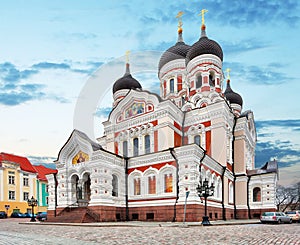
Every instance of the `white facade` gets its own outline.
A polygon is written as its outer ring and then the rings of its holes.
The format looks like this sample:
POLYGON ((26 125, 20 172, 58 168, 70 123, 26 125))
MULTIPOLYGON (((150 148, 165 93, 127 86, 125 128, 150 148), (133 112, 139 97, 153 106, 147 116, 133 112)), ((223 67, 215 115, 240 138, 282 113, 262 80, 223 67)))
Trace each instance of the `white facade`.
POLYGON ((187 201, 189 213, 186 220, 197 221, 203 216, 199 213, 203 208, 203 204, 198 195, 197 186, 205 179, 215 187, 213 196, 208 198, 209 213, 212 219, 243 218, 253 217, 263 210, 275 209, 274 199, 277 176, 277 166, 274 161, 260 169, 255 169, 255 154, 256 134, 253 111, 242 111, 242 97, 231 90, 229 78, 226 89, 223 93, 222 49, 216 42, 207 38, 204 25, 200 40, 191 46, 185 45, 179 32, 179 42, 164 53, 159 64, 160 96, 142 89, 140 83, 130 75, 129 64, 126 64, 126 74, 115 82, 113 90, 113 109, 104 125, 104 135, 95 142, 79 131, 75 130, 61 150, 56 162, 58 172, 55 178, 49 175, 50 201, 49 210, 63 209, 69 206, 82 204, 87 206, 100 214, 102 220, 124 219, 129 220, 180 220, 183 216, 182 209, 188 191, 189 195, 187 201), (113 216, 109 207, 115 207, 113 216), (55 204, 55 193, 57 193, 57 203, 55 204))

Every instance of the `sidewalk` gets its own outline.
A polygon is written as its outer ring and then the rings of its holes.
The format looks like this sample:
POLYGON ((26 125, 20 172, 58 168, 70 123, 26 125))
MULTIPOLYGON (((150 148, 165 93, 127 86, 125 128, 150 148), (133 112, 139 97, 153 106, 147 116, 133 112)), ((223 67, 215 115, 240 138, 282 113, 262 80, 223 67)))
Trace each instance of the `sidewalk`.
MULTIPOLYGON (((20 222, 19 224, 40 225, 44 225, 67 226, 74 226, 97 227, 158 227, 156 226, 163 227, 183 227, 198 226, 202 226, 201 222, 185 222, 185 225, 181 222, 144 222, 140 221, 118 222, 110 222, 88 223, 58 223, 44 222, 40 222, 36 221, 38 222, 20 222)), ((258 224, 261 222, 257 219, 247 219, 245 220, 229 220, 223 221, 225 220, 210 221, 211 225, 215 226, 232 225, 241 225, 254 224, 258 224)))

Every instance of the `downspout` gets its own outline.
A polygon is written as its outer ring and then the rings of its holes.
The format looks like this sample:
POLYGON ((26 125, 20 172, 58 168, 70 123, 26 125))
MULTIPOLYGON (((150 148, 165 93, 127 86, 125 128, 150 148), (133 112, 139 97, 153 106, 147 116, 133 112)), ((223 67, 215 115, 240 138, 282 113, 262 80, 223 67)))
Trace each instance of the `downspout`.
POLYGON ((233 136, 232 145, 232 163, 233 161, 232 167, 232 171, 234 176, 233 189, 234 206, 234 219, 237 219, 236 201, 236 180, 235 169, 234 152, 234 146, 235 138, 234 134, 237 121, 235 115, 234 117, 234 124, 232 130, 232 138, 233 136))
MULTIPOLYGON (((203 155, 200 160, 199 163, 200 161, 199 168, 200 178, 201 178, 201 168, 202 162, 204 158, 206 155, 206 153, 207 151, 203 149, 203 155)), ((200 179, 200 180, 201 180, 201 179, 200 179)))
POLYGON ((52 174, 54 175, 55 187, 55 203, 54 207, 55 205, 54 213, 54 217, 56 217, 57 213, 57 209, 56 211, 57 207, 57 188, 58 184, 57 179, 57 173, 52 174))
POLYGON ((249 200, 249 185, 251 177, 252 176, 248 176, 247 185, 247 200, 248 214, 248 218, 251 219, 250 207, 249 200))
MULTIPOLYGON (((201 168, 202 162, 204 158, 206 155, 206 150, 203 149, 203 155, 200 160, 199 163, 199 184, 202 183, 201 174, 201 168)), ((203 201, 201 200, 201 196, 200 198, 201 204, 203 201)))
POLYGON ((226 213, 224 201, 226 200, 224 200, 225 198, 225 192, 224 183, 224 179, 226 168, 226 166, 223 166, 222 177, 222 216, 223 220, 226 220, 226 213))
MULTIPOLYGON (((179 197, 179 169, 178 160, 175 154, 174 147, 173 148, 169 148, 170 152, 170 153, 174 159, 176 163, 176 199, 174 205, 174 213, 172 222, 176 222, 176 213, 177 207, 176 207, 179 197)), ((184 129, 184 125, 185 121, 186 111, 183 111, 183 115, 181 131, 182 132, 181 145, 182 147, 184 144, 184 136, 185 134, 184 129)))
POLYGON ((186 113, 186 111, 183 111, 183 115, 182 126, 181 130, 182 134, 182 139, 181 146, 185 145, 184 144, 184 139, 185 135, 184 128, 186 113))
POLYGON ((129 221, 129 213, 128 198, 128 162, 129 158, 128 157, 124 157, 125 163, 125 203, 126 221, 129 221))
POLYGON ((177 160, 176 155, 174 149, 175 148, 169 148, 170 152, 170 153, 174 159, 176 163, 176 199, 174 205, 174 214, 172 222, 176 222, 176 207, 179 197, 179 171, 178 158, 177 160))

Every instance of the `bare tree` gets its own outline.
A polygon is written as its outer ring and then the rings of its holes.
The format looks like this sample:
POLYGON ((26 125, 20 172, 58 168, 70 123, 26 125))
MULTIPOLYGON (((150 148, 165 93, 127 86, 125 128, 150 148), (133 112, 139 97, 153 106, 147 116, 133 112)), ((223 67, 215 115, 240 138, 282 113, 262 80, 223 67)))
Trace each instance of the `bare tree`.
POLYGON ((278 186, 276 192, 276 202, 277 210, 279 211, 283 211, 283 212, 288 209, 293 209, 291 210, 300 209, 300 182, 297 183, 297 184, 290 186, 287 187, 283 186, 278 186))

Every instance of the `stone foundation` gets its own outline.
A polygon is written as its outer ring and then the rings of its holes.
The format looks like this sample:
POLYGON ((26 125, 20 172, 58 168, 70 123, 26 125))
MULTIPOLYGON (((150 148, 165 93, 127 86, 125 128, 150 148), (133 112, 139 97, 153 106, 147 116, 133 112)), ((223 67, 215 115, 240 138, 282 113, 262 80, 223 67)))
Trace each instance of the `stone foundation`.
MULTIPOLYGON (((183 222, 184 218, 184 205, 168 205, 164 206, 157 206, 135 207, 129 207, 129 221, 147 221, 170 222, 183 222)), ((88 206, 88 209, 95 213, 100 215, 100 222, 107 222, 126 221, 126 207, 100 206, 88 206)), ((186 206, 186 215, 185 222, 201 222, 205 212, 203 204, 191 204, 186 206)), ((210 220, 220 220, 224 219, 223 214, 223 209, 221 208, 207 206, 207 214, 210 220)), ((259 219, 261 214, 262 213, 268 211, 277 211, 273 209, 256 209, 250 211, 250 218, 259 219)), ((236 212, 236 219, 249 219, 248 209, 237 209, 236 212)), ((232 206, 232 209, 225 208, 225 220, 234 219, 234 210, 232 206)), ((54 210, 48 210, 48 217, 54 217, 54 210)), ((63 208, 57 208, 56 213, 57 216, 62 212, 63 208)))

